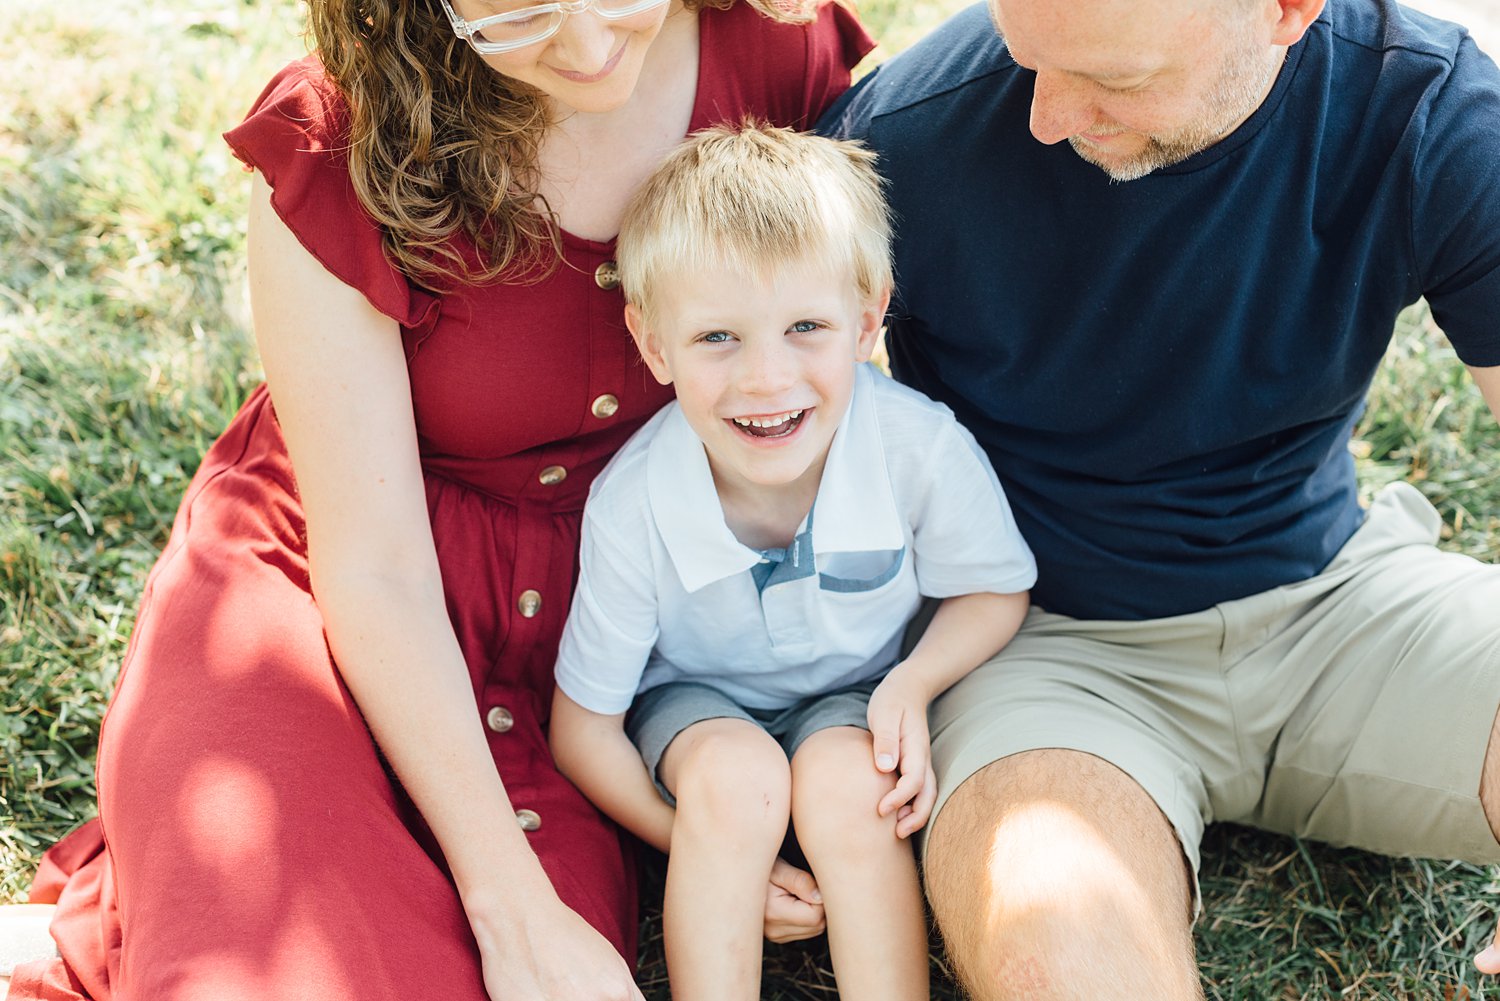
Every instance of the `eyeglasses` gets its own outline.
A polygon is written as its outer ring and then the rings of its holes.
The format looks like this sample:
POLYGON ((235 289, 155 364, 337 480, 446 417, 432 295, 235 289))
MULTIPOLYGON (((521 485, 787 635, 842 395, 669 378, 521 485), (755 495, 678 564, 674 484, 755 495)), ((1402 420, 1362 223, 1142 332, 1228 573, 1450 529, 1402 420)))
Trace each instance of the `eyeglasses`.
POLYGON ((512 7, 509 11, 471 21, 466 20, 456 13, 449 0, 440 0, 456 36, 464 40, 480 54, 489 55, 511 51, 542 42, 559 30, 567 16, 591 10, 606 20, 624 19, 662 5, 669 0, 564 0, 560 2, 523 4, 515 0, 502 0, 495 6, 512 7))

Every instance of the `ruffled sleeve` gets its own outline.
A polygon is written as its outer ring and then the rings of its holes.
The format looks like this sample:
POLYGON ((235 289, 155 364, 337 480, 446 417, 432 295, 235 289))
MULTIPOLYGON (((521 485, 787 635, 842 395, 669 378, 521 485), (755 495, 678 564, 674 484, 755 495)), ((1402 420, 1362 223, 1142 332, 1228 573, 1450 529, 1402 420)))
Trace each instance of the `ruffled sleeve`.
POLYGON ((851 10, 840 3, 830 2, 820 7, 820 15, 807 36, 807 84, 804 102, 804 118, 798 127, 809 128, 833 102, 850 86, 852 70, 877 44, 851 10))
POLYGON ((341 95, 327 79, 317 58, 311 55, 284 68, 268 84, 240 125, 223 134, 235 155, 248 166, 260 171, 272 189, 272 207, 305 248, 334 276, 364 294, 375 308, 409 328, 420 324, 437 298, 412 284, 383 253, 381 228, 359 204, 348 170, 346 139, 348 132, 347 108, 341 95))
POLYGON ((736 122, 747 115, 764 118, 775 125, 808 130, 828 106, 850 86, 852 70, 876 44, 849 8, 833 1, 820 4, 817 19, 809 24, 788 24, 769 20, 741 1, 727 10, 704 9, 699 19, 705 64, 700 84, 699 114, 695 116, 694 129, 721 122, 736 122))

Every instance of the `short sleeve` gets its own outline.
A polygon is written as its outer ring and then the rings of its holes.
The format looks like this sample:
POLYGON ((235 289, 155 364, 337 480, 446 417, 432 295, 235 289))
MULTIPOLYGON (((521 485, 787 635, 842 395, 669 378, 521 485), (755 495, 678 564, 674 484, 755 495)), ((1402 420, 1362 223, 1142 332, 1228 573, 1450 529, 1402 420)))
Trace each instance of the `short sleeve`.
POLYGON ((927 454, 928 475, 922 480, 930 486, 914 519, 913 542, 918 587, 924 596, 942 598, 978 592, 1013 593, 1029 590, 1036 583, 1037 569, 1033 554, 1022 537, 993 468, 971 435, 950 417, 927 454))
POLYGON ((1500 365, 1500 71, 1466 36, 1459 46, 1448 82, 1430 107, 1414 181, 1413 242, 1422 273, 1423 289, 1437 322, 1465 363, 1481 367, 1500 365))
POLYGON ((874 48, 875 43, 851 10, 840 3, 832 2, 820 6, 818 19, 808 32, 807 85, 799 128, 810 128, 835 100, 849 88, 853 69, 874 48))
POLYGON ((608 715, 624 712, 630 706, 659 633, 657 590, 649 568, 649 555, 628 541, 646 535, 642 530, 625 535, 611 531, 590 511, 597 512, 600 492, 595 490, 585 511, 580 552, 580 575, 560 644, 555 673, 558 686, 573 702, 592 712, 608 715))
POLYGON ((409 328, 420 324, 437 298, 412 284, 384 254, 381 228, 360 205, 348 171, 347 152, 348 117, 345 101, 325 75, 315 55, 284 67, 267 85, 242 123, 223 135, 236 156, 248 166, 260 171, 272 189, 272 207, 300 242, 334 276, 364 294, 375 308, 409 328))
POLYGON ((721 123, 735 124, 747 117, 766 120, 777 126, 807 129, 850 84, 852 70, 876 44, 854 14, 840 3, 826 1, 818 6, 816 20, 805 24, 778 23, 762 15, 743 0, 726 10, 704 8, 699 19, 704 63, 693 129, 721 123))

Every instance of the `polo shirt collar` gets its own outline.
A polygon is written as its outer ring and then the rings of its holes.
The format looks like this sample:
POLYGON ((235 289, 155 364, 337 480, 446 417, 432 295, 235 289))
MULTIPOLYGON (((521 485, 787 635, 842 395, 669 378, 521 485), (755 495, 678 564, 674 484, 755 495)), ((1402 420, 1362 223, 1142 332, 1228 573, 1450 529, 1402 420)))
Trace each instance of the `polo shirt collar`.
MULTIPOLYGON (((725 523, 704 448, 675 403, 649 446, 647 457, 647 492, 656 526, 686 592, 694 592, 709 584, 744 571, 760 561, 761 555, 738 541, 725 523)), ((813 511, 813 543, 817 553, 900 550, 906 543, 890 482, 875 409, 874 374, 868 365, 859 366, 850 403, 832 442, 813 511)))

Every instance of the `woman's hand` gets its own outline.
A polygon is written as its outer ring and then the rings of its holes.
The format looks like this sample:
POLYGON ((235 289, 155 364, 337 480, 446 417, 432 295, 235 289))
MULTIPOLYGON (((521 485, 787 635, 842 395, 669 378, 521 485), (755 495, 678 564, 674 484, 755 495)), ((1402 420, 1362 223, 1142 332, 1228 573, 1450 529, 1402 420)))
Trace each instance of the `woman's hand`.
POLYGON ((622 957, 604 937, 550 892, 513 900, 506 916, 493 921, 470 918, 480 949, 486 991, 493 1000, 527 999, 531 1001, 645 1001, 622 957))
POLYGON ((773 865, 768 890, 765 913, 765 936, 769 941, 780 944, 812 938, 822 933, 826 925, 821 895, 812 874, 789 864, 778 856, 773 865))

